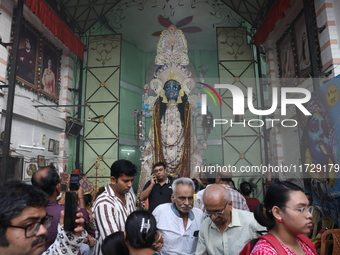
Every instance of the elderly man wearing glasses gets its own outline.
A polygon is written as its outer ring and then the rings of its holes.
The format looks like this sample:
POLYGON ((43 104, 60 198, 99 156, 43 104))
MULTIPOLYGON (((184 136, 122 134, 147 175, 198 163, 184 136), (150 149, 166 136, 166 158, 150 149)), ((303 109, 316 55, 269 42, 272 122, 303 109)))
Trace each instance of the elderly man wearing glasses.
POLYGON ((205 213, 207 217, 201 224, 198 243, 195 255, 230 255, 239 254, 239 253, 247 242, 259 236, 261 231, 265 232, 266 230, 263 226, 259 225, 251 212, 235 209, 233 207, 229 192, 223 185, 214 184, 207 187, 203 196, 203 201, 205 208, 205 213))
POLYGON ((10 181, 0 185, 0 254, 13 255, 32 255, 49 254, 60 255, 64 254, 73 255, 77 254, 81 245, 87 233, 84 231, 82 226, 84 222, 83 216, 81 212, 77 212, 76 227, 73 232, 65 232, 63 228, 63 211, 61 214, 60 223, 58 227, 58 235, 54 243, 44 252, 48 233, 47 229, 50 227, 53 217, 47 214, 46 209, 48 202, 47 196, 44 192, 37 188, 19 181, 10 181))

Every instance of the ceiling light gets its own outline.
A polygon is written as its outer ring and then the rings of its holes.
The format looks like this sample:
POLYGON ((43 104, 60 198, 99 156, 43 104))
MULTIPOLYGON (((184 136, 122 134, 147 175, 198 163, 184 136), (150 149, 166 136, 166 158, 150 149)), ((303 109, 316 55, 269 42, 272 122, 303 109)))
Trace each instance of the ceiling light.
POLYGON ((34 149, 41 150, 45 150, 45 147, 39 147, 33 146, 23 145, 19 145, 19 147, 23 148, 34 149))

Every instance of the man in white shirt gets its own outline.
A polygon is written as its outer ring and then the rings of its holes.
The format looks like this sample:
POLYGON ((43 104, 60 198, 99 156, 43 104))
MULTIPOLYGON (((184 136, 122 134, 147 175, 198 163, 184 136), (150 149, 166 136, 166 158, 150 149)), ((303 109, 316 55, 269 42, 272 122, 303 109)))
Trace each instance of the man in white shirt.
POLYGON ((200 229, 196 255, 234 255, 239 253, 247 242, 259 236, 258 231, 267 231, 264 227, 258 224, 254 217, 252 212, 232 208, 234 206, 227 188, 219 184, 214 184, 207 187, 203 196, 203 202, 205 206, 205 212, 208 217, 202 223, 200 229))
POLYGON ((195 188, 193 181, 191 179, 182 177, 184 178, 179 178, 174 181, 172 186, 173 194, 172 196, 174 203, 167 203, 157 206, 153 212, 157 222, 157 226, 159 230, 164 236, 164 245, 162 249, 159 253, 161 255, 191 255, 195 254, 197 243, 200 225, 203 219, 203 212, 197 208, 193 208, 193 202, 194 198, 193 196, 195 188))

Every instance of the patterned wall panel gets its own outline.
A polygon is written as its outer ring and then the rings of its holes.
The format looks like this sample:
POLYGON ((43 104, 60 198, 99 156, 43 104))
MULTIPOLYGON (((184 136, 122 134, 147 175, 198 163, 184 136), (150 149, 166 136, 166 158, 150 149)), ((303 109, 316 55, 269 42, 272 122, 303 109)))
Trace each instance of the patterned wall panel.
POLYGON ((105 185, 109 180, 111 164, 118 159, 119 107, 119 96, 121 48, 121 35, 102 35, 98 36, 89 36, 88 55, 86 73, 86 97, 85 101, 88 106, 85 111, 84 140, 84 172, 93 184, 95 188, 105 185))
MULTIPOLYGON (((233 101, 231 91, 224 89, 220 89, 219 93, 223 99, 223 104, 221 108, 221 119, 225 119, 229 122, 221 126, 222 132, 222 137, 224 165, 229 165, 236 166, 238 170, 241 165, 257 166, 261 164, 261 152, 260 145, 261 137, 259 128, 249 127, 246 122, 251 119, 258 119, 258 117, 249 111, 247 105, 247 88, 253 87, 252 99, 254 107, 258 110, 258 103, 259 99, 257 95, 255 73, 255 64, 252 49, 247 40, 247 32, 246 28, 241 27, 237 28, 217 28, 218 58, 220 84, 231 84, 236 86, 242 90, 245 98, 245 115, 233 116, 233 101), (229 124, 233 121, 233 125, 229 124)), ((260 125, 255 122, 250 125, 260 125)), ((235 178, 238 175, 234 174, 235 178)))

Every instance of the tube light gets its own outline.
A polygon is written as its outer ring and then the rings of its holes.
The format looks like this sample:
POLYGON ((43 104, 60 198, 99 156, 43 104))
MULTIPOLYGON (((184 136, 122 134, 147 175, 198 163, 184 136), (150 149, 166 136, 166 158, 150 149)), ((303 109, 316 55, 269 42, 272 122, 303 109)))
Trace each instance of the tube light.
POLYGON ((19 145, 19 147, 23 148, 34 149, 41 150, 45 150, 45 147, 39 147, 33 146, 23 145, 19 145))

